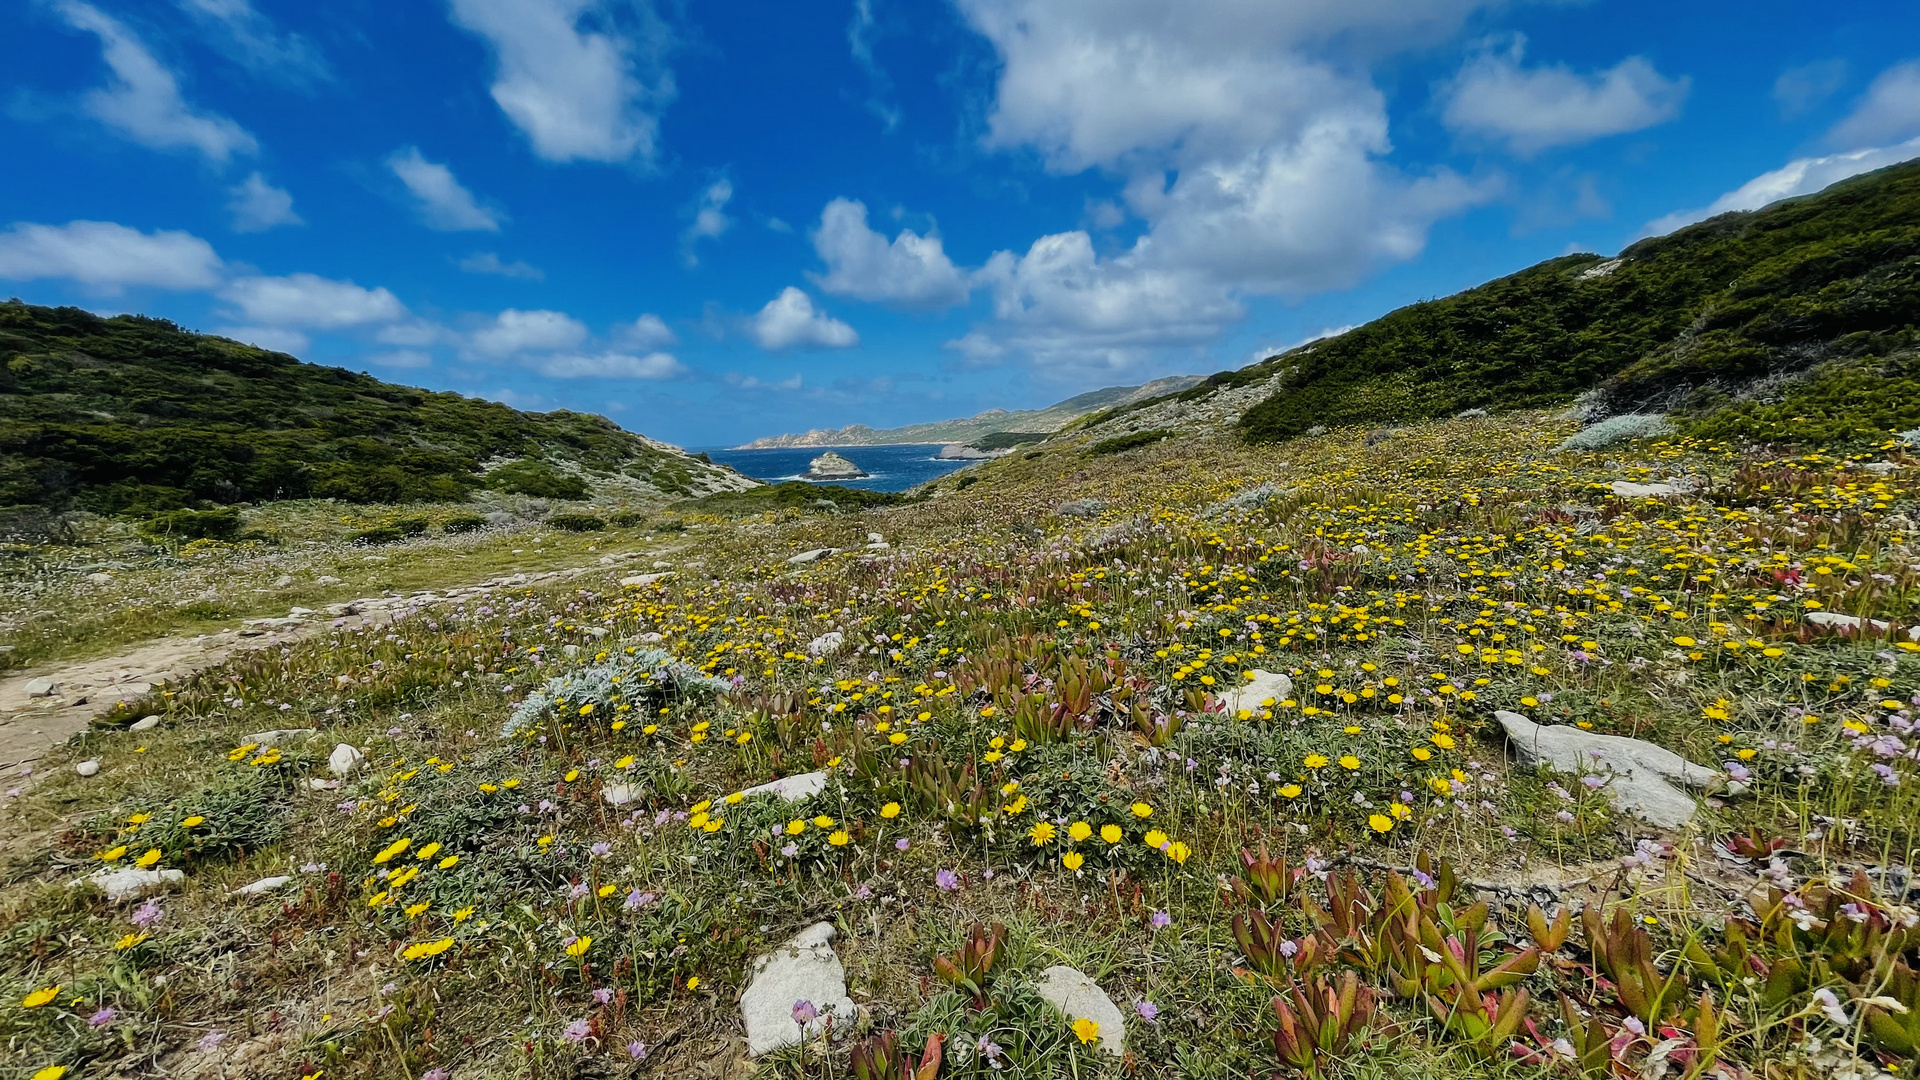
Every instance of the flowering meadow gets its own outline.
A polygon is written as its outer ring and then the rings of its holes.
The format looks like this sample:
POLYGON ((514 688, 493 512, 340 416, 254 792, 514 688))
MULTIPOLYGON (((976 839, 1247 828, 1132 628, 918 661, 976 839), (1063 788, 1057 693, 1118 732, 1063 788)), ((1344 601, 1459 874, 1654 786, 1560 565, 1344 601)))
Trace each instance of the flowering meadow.
MULTIPOLYGON (((1265 448, 1194 434, 1094 456, 1067 436, 940 483, 929 498, 886 509, 722 515, 692 503, 595 538, 596 551, 673 549, 671 572, 623 587, 621 569, 416 607, 382 627, 340 626, 168 686, 8 783, 8 862, 0 886, 0 1076, 665 1077, 1825 1076, 1912 1075, 1920 1041, 1920 891, 1909 875, 1920 826, 1913 715, 1920 700, 1920 558, 1913 549, 1919 469, 1896 445, 1792 456, 1670 438, 1593 451, 1557 450, 1576 425, 1535 413, 1336 432, 1265 448), (1514 762, 1494 712, 1657 744, 1715 772, 1690 825, 1664 831, 1615 806, 1613 773, 1523 768, 1514 762), (754 958, 816 921, 831 922, 857 1013, 776 1054, 746 1059, 737 1002, 754 958), (1053 1012, 1033 983, 1055 963, 1088 973, 1124 1012, 1124 1055, 1108 1053, 1099 1023, 1053 1012), (121 904, 79 881, 105 867, 184 871, 182 881, 121 904), (755 787, 818 772, 797 800, 755 787), (350 770, 328 767, 337 743, 365 755, 350 770), (1616 480, 1674 489, 1620 495, 1616 480)), ((466 565, 534 543, 516 532, 466 565)))

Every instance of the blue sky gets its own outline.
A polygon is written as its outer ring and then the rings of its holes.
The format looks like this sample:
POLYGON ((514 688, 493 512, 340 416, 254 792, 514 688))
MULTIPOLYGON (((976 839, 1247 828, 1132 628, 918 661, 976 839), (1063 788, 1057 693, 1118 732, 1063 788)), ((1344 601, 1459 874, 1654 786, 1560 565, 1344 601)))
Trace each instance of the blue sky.
POLYGON ((386 378, 536 407, 603 411, 631 429, 692 446, 858 421, 882 426, 1044 404, 1084 390, 1176 373, 1207 373, 1572 250, 1611 253, 1640 235, 1818 187, 1852 173, 1920 155, 1920 6, 1909 2, 1482 2, 1478 0, 924 0, 712 5, 643 0, 330 0, 23 0, 0 37, 0 290, 33 302, 150 314, 386 378))

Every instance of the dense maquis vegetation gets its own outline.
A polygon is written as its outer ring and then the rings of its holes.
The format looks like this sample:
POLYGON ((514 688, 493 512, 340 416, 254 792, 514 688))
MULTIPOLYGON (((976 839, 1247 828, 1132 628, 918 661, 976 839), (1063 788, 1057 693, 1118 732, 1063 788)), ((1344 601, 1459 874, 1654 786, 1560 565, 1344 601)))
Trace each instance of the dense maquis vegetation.
POLYGON ((582 481, 539 460, 552 457, 597 472, 622 471, 666 489, 685 486, 687 458, 660 450, 602 417, 563 411, 534 415, 491 402, 395 385, 347 370, 303 363, 290 356, 184 330, 168 321, 137 316, 102 318, 76 308, 50 308, 15 302, 0 304, 0 503, 122 512, 303 497, 334 497, 355 502, 458 500, 480 485, 553 497, 580 498, 586 493, 582 481), (485 477, 483 464, 502 457, 536 459, 485 477))
POLYGON ((1315 425, 1374 424, 1447 416, 1469 408, 1519 409, 1558 405, 1593 390, 1603 411, 1673 410, 1702 434, 1778 442, 1828 443, 1858 439, 1920 426, 1920 382, 1912 369, 1920 315, 1920 162, 1909 162, 1837 184, 1823 192, 1748 213, 1729 214, 1628 247, 1615 261, 1585 254, 1557 258, 1460 294, 1403 308, 1344 334, 1211 379, 1179 396, 1191 399, 1285 374, 1277 393, 1244 413, 1240 428, 1254 441, 1293 438, 1315 425), (1866 406, 1840 410, 1842 400, 1866 406))

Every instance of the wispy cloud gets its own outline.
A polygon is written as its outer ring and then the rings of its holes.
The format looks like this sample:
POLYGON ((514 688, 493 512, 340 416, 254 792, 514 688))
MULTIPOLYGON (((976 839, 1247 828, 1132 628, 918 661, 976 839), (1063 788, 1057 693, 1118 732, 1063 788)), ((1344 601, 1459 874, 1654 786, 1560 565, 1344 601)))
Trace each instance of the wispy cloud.
POLYGON ((480 252, 461 259, 455 264, 463 271, 470 273, 494 275, 510 278, 528 280, 545 280, 544 271, 523 261, 504 261, 494 252, 480 252))
POLYGON ((499 231, 505 214, 482 205, 468 189, 461 185, 447 166, 426 160, 417 147, 408 146, 394 152, 387 160, 388 167, 412 195, 424 223, 431 228, 442 231, 499 231))
POLYGON ((127 27, 94 7, 78 0, 58 0, 54 9, 72 27, 95 35, 101 41, 102 57, 112 75, 107 84, 84 94, 81 104, 89 115, 135 142, 158 150, 190 149, 221 165, 233 156, 257 151, 256 139, 232 119, 192 108, 184 99, 177 79, 127 27))

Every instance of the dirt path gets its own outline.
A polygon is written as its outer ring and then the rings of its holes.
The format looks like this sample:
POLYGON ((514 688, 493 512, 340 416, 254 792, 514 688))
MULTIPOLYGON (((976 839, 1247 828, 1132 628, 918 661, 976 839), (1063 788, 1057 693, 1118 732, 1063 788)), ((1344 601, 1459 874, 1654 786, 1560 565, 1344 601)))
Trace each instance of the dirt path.
POLYGON ((140 700, 156 688, 179 683, 242 652, 291 644, 330 629, 337 618, 349 627, 386 625, 399 612, 509 589, 545 584, 598 573, 611 573, 637 560, 666 553, 648 551, 604 555, 594 565, 503 577, 444 590, 357 599, 313 611, 297 608, 287 617, 245 620, 240 627, 208 635, 162 638, 126 645, 114 654, 78 662, 56 663, 12 673, 0 680, 0 770, 25 772, 47 751, 86 729, 94 718, 115 709, 123 700, 140 700))

